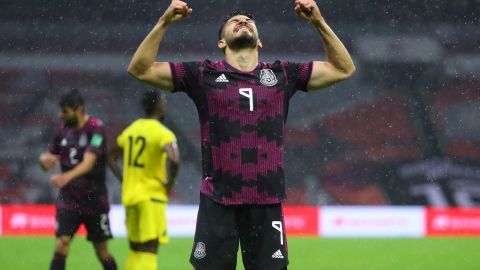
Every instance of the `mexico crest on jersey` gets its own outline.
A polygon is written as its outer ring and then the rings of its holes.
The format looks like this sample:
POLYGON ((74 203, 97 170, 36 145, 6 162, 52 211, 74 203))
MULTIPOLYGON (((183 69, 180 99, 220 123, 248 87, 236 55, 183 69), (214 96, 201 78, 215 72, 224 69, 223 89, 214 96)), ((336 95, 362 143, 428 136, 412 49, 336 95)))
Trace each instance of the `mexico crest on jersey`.
POLYGON ((194 253, 194 257, 198 259, 203 259, 206 255, 206 248, 204 243, 202 242, 198 242, 195 249, 194 253))
POLYGON ((262 69, 260 75, 260 83, 261 83, 266 86, 273 86, 278 82, 276 77, 274 73, 271 69, 262 69))

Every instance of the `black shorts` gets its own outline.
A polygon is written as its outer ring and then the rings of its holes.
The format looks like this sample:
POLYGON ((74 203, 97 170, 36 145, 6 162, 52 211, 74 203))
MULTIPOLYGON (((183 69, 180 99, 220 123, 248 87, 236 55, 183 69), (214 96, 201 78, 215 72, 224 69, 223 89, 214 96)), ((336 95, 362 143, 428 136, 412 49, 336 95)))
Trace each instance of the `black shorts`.
POLYGON ((57 207, 56 216, 56 220, 55 233, 57 237, 62 236, 69 236, 73 237, 79 228, 81 224, 85 225, 87 232, 87 239, 92 242, 97 243, 105 241, 112 238, 109 221, 108 213, 102 213, 95 215, 84 215, 75 210, 59 209, 57 207))
POLYGON ((235 270, 239 243, 240 243, 243 262, 246 270, 278 270, 285 269, 288 264, 287 242, 284 227, 282 208, 281 204, 265 205, 249 205, 227 206, 216 203, 204 195, 201 195, 195 235, 190 261, 197 270, 235 270))

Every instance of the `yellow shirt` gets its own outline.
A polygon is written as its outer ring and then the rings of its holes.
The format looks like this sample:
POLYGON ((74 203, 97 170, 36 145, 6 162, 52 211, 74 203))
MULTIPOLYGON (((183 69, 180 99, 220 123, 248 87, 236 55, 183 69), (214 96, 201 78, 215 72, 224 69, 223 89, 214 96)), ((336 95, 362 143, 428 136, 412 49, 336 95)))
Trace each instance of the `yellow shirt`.
POLYGON ((163 182, 166 181, 166 166, 167 154, 164 149, 164 145, 177 141, 174 133, 157 120, 153 119, 138 119, 125 129, 117 139, 117 143, 124 151, 122 194, 122 203, 125 205, 132 205, 142 201, 154 199, 166 202, 168 198, 163 182))

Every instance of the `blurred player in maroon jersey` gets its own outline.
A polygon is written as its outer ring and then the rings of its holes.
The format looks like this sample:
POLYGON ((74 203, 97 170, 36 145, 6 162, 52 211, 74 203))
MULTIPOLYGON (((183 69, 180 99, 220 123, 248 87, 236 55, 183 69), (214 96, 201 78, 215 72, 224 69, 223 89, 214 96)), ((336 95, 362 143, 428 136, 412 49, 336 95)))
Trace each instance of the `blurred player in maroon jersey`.
POLYGON ((220 61, 207 60, 181 63, 155 62, 160 44, 168 27, 173 23, 189 15, 192 11, 185 2, 173 0, 152 30, 143 41, 132 58, 128 71, 132 76, 157 88, 173 92, 185 92, 195 103, 200 118, 203 171, 199 209, 196 231, 190 261, 197 270, 232 270, 236 268, 237 250, 240 242, 243 261, 247 270, 275 270, 286 269, 288 264, 287 248, 281 203, 286 198, 284 174, 284 130, 290 98, 299 90, 309 92, 323 88, 348 78, 354 73, 355 67, 347 50, 326 23, 315 1, 311 0, 298 0, 294 2, 294 9, 298 16, 308 21, 318 32, 325 45, 328 60, 297 63, 282 61, 272 63, 258 62, 258 52, 262 46, 253 17, 249 14, 238 12, 229 15, 219 29, 218 47, 224 51, 226 60, 220 61))
POLYGON ((117 269, 116 262, 109 252, 106 241, 112 237, 108 218, 109 206, 107 191, 105 184, 106 162, 106 147, 104 126, 101 120, 86 114, 83 98, 78 91, 74 89, 61 97, 59 115, 63 123, 55 135, 48 151, 40 155, 39 160, 40 164, 45 171, 60 165, 62 173, 51 176, 50 180, 52 184, 60 189, 56 204, 56 239, 55 252, 50 266, 51 270, 65 269, 65 261, 68 254, 72 239, 81 224, 85 224, 88 234, 87 239, 92 242, 97 256, 104 268, 110 270, 117 269))

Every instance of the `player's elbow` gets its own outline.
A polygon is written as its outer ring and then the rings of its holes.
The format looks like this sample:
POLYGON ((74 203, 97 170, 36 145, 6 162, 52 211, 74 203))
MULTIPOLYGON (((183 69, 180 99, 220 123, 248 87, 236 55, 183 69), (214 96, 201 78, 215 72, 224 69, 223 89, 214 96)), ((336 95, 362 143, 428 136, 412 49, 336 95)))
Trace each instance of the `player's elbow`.
POLYGON ((84 167, 84 171, 87 173, 91 171, 92 171, 96 164, 96 160, 94 161, 85 162, 84 167))
POLYGON ((127 69, 128 74, 135 78, 139 79, 141 75, 142 74, 138 68, 131 64, 130 64, 127 69))
POLYGON ((83 160, 80 164, 82 167, 84 171, 89 172, 94 168, 97 163, 97 155, 91 152, 86 152, 83 158, 83 160))
POLYGON ((149 66, 144 64, 140 62, 132 61, 129 65, 127 69, 128 74, 140 80, 146 75, 149 69, 149 66))
POLYGON ((342 81, 347 79, 353 76, 356 71, 356 69, 354 65, 352 63, 352 65, 342 69, 343 70, 338 70, 337 75, 337 81, 342 81))
POLYGON ((173 156, 175 157, 170 157, 169 160, 171 164, 178 167, 179 165, 180 167, 181 161, 181 160, 179 156, 173 156))
POLYGON ((352 63, 349 67, 349 68, 345 70, 345 76, 348 78, 352 76, 353 76, 356 71, 356 68, 354 64, 352 63))

